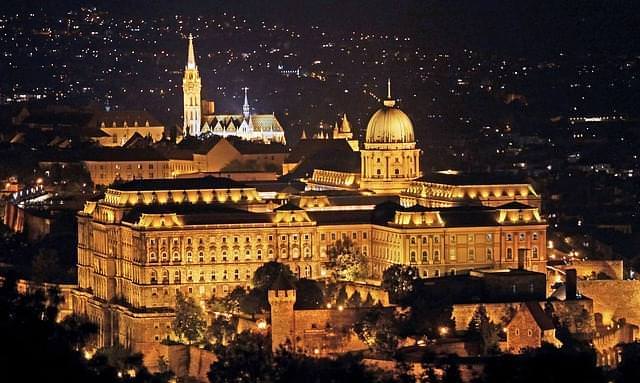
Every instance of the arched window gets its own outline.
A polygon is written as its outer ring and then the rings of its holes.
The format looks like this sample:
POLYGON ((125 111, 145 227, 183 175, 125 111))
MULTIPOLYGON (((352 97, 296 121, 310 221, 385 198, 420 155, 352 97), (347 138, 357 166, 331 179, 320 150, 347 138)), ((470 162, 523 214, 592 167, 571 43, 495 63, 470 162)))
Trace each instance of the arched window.
POLYGON ((235 280, 239 280, 239 270, 237 269, 235 269, 234 274, 234 278, 235 280))
POLYGON ((157 282, 157 272, 155 270, 151 270, 151 274, 150 283, 152 284, 156 284, 157 282))
POLYGON ((211 273, 211 280, 214 281, 216 280, 216 273, 214 269, 211 273))
POLYGON ((168 253, 165 251, 164 250, 161 254, 161 260, 164 262, 168 261, 168 253))
POLYGON ((192 252, 190 251, 188 251, 186 255, 187 262, 190 263, 192 262, 192 252))
POLYGON ((415 263, 416 261, 416 253, 415 251, 411 251, 410 256, 410 262, 415 263))
POLYGON ((434 262, 439 262, 440 260, 440 255, 439 250, 434 250, 433 256, 434 258, 434 262))
POLYGON ((157 256, 155 252, 153 251, 149 253, 149 261, 152 262, 156 262, 157 260, 157 256))
POLYGON ((169 283, 169 272, 167 270, 163 270, 162 275, 162 282, 165 283, 169 283))
POLYGON ((227 270, 224 270, 223 275, 223 280, 227 280, 228 278, 228 274, 227 270))
POLYGON ((429 262, 428 261, 428 252, 426 251, 422 251, 422 255, 421 259, 423 263, 429 262))
POLYGON ((535 245, 532 249, 532 258, 534 259, 538 259, 538 247, 536 246, 535 245))
POLYGON ((310 279, 311 277, 312 279, 312 271, 311 266, 307 265, 306 267, 305 265, 305 277, 310 279))
POLYGON ((304 257, 306 258, 310 258, 311 256, 311 249, 309 247, 305 247, 303 251, 304 251, 304 257))
POLYGON ((204 271, 200 271, 199 276, 199 280, 200 282, 204 282, 205 278, 205 276, 203 275, 205 275, 204 271))
POLYGON ((192 270, 188 270, 187 273, 187 280, 190 282, 194 281, 193 280, 193 272, 192 270))
POLYGON ((204 262, 204 253, 203 251, 199 251, 198 256, 199 262, 202 263, 204 262))
POLYGON ((261 260, 262 258, 262 250, 260 249, 259 248, 256 252, 256 256, 258 260, 261 260))
POLYGON ((173 261, 180 261, 180 253, 176 251, 174 252, 173 253, 173 261))
POLYGON ((513 249, 511 248, 507 248, 506 252, 506 256, 507 260, 512 260, 513 258, 513 249))
POLYGON ((181 271, 178 270, 174 271, 174 283, 180 283, 181 281, 181 277, 180 272, 181 271))

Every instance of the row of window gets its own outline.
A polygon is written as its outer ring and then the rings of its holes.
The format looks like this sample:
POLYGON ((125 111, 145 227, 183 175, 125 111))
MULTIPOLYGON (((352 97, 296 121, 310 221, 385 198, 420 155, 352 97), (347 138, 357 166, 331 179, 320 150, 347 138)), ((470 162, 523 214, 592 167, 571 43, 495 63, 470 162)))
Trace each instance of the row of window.
MULTIPOLYGON (((420 262, 425 263, 429 262, 429 252, 426 250, 422 250, 420 258, 420 262)), ((474 261, 476 253, 474 248, 467 249, 467 261, 474 261)), ((531 249, 531 259, 539 259, 539 251, 537 246, 533 246, 531 249)), ((486 259, 488 261, 493 261, 493 249, 488 247, 485 251, 486 259)), ((506 260, 513 260, 514 257, 513 248, 506 248, 506 260)), ((449 258, 454 261, 457 260, 457 249, 449 249, 449 258)), ((434 250, 433 255, 433 263, 440 263, 440 255, 439 250, 434 250)), ((417 251, 411 251, 409 259, 411 263, 417 263, 417 251)))
MULTIPOLYGON (((191 269, 186 272, 186 282, 207 282, 207 277, 209 281, 216 281, 220 280, 224 281, 232 279, 237 281, 241 280, 251 280, 253 273, 252 269, 247 268, 243 277, 240 270, 236 269, 231 273, 227 270, 223 270, 223 272, 219 274, 214 270, 209 273, 207 273, 203 270, 197 274, 197 279, 194 279, 194 273, 191 269)), ((157 270, 151 270, 150 275, 150 284, 157 284, 159 283, 166 284, 170 283, 170 274, 168 270, 163 270, 160 275, 160 279, 157 270)), ((309 278, 313 278, 312 268, 308 264, 302 268, 298 266, 293 267, 293 272, 300 277, 309 278)), ((175 270, 173 274, 173 283, 182 283, 182 272, 179 270, 175 270)))
MULTIPOLYGON (((149 262, 169 262, 169 257, 168 252, 164 251, 160 253, 160 260, 154 251, 149 252, 149 262)), ((173 251, 171 262, 181 262, 182 260, 181 253, 177 251, 173 251)), ((230 258, 230 253, 226 250, 221 250, 221 262, 227 262, 230 258)), ((302 250, 302 256, 307 259, 312 257, 311 249, 305 246, 302 250)), ((300 249, 295 246, 290 252, 292 258, 299 258, 301 254, 300 249)), ((282 258, 287 258, 289 254, 287 247, 281 247, 279 255, 282 258)), ((186 263, 193 263, 193 253, 187 250, 186 255, 186 263)), ((255 253, 257 261, 263 259, 263 249, 257 249, 255 253)), ((198 254, 198 263, 204 263, 205 259, 205 253, 201 250, 198 254)), ((233 261, 240 261, 240 252, 236 249, 232 255, 233 261)), ((268 258, 272 259, 274 256, 274 249, 272 248, 267 249, 268 258)), ((209 260, 214 263, 218 261, 214 251, 212 251, 209 260)), ((244 259, 251 259, 251 250, 247 249, 244 253, 244 259)))

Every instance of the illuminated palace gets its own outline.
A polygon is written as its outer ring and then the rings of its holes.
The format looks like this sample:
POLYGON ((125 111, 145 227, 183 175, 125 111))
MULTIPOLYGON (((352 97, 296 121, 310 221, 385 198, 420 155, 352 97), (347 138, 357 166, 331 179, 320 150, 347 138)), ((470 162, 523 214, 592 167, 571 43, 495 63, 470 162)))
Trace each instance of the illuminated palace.
POLYGON ((423 277, 435 277, 477 269, 498 269, 522 267, 543 272, 546 259, 546 224, 539 212, 540 198, 530 184, 488 183, 448 176, 422 177, 411 120, 394 104, 389 93, 384 105, 370 118, 361 155, 361 173, 317 169, 307 182, 308 190, 303 192, 267 191, 257 184, 243 184, 224 178, 201 178, 137 180, 110 187, 102 200, 87 203, 78 216, 78 287, 73 294, 75 312, 90 316, 100 327, 99 346, 120 343, 152 355, 159 340, 170 337, 176 291, 180 291, 203 303, 212 296, 223 296, 237 286, 249 287, 254 270, 265 262, 274 260, 287 264, 300 277, 321 278, 326 274, 327 250, 339 239, 349 238, 364 256, 368 280, 379 281, 385 269, 394 264, 415 266, 423 277))
POLYGON ((252 141, 261 141, 267 143, 273 142, 282 144, 286 144, 284 130, 274 114, 252 114, 247 95, 248 88, 244 87, 244 103, 242 109, 242 114, 215 114, 214 101, 201 100, 201 80, 195 58, 193 39, 189 34, 187 62, 184 73, 183 82, 183 129, 185 135, 198 136, 203 134, 227 137, 231 136, 252 141))

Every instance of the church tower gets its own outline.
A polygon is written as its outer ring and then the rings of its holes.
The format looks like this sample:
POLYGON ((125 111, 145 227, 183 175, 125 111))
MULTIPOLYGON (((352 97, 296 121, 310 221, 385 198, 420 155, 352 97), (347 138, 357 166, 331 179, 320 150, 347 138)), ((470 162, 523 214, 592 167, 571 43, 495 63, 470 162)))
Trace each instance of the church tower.
POLYGON ((183 80, 184 122, 183 126, 185 135, 198 136, 201 132, 201 80, 195 60, 195 56, 192 36, 190 33, 188 48, 188 58, 183 80))
POLYGON ((416 148, 413 126, 408 116, 398 108, 391 96, 391 85, 389 80, 388 84, 387 97, 384 101, 382 108, 375 112, 369 121, 366 132, 364 147, 361 151, 361 188, 366 189, 382 194, 397 194, 404 190, 410 185, 411 181, 421 176, 420 165, 420 150, 416 148))
POLYGON ((249 119, 250 113, 250 106, 249 106, 247 93, 248 89, 249 88, 245 87, 243 88, 244 92, 244 96, 243 113, 244 119, 249 119))

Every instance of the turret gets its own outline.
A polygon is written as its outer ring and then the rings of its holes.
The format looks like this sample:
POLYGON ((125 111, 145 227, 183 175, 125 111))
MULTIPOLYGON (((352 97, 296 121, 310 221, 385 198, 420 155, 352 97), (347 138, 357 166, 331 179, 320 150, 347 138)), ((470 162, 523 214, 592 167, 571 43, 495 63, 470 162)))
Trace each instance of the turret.
POLYGON ((271 307, 271 326, 272 348, 274 352, 282 345, 293 345, 295 341, 295 322, 294 305, 296 301, 296 291, 292 283, 286 279, 280 274, 269 290, 268 293, 268 300, 271 307))

